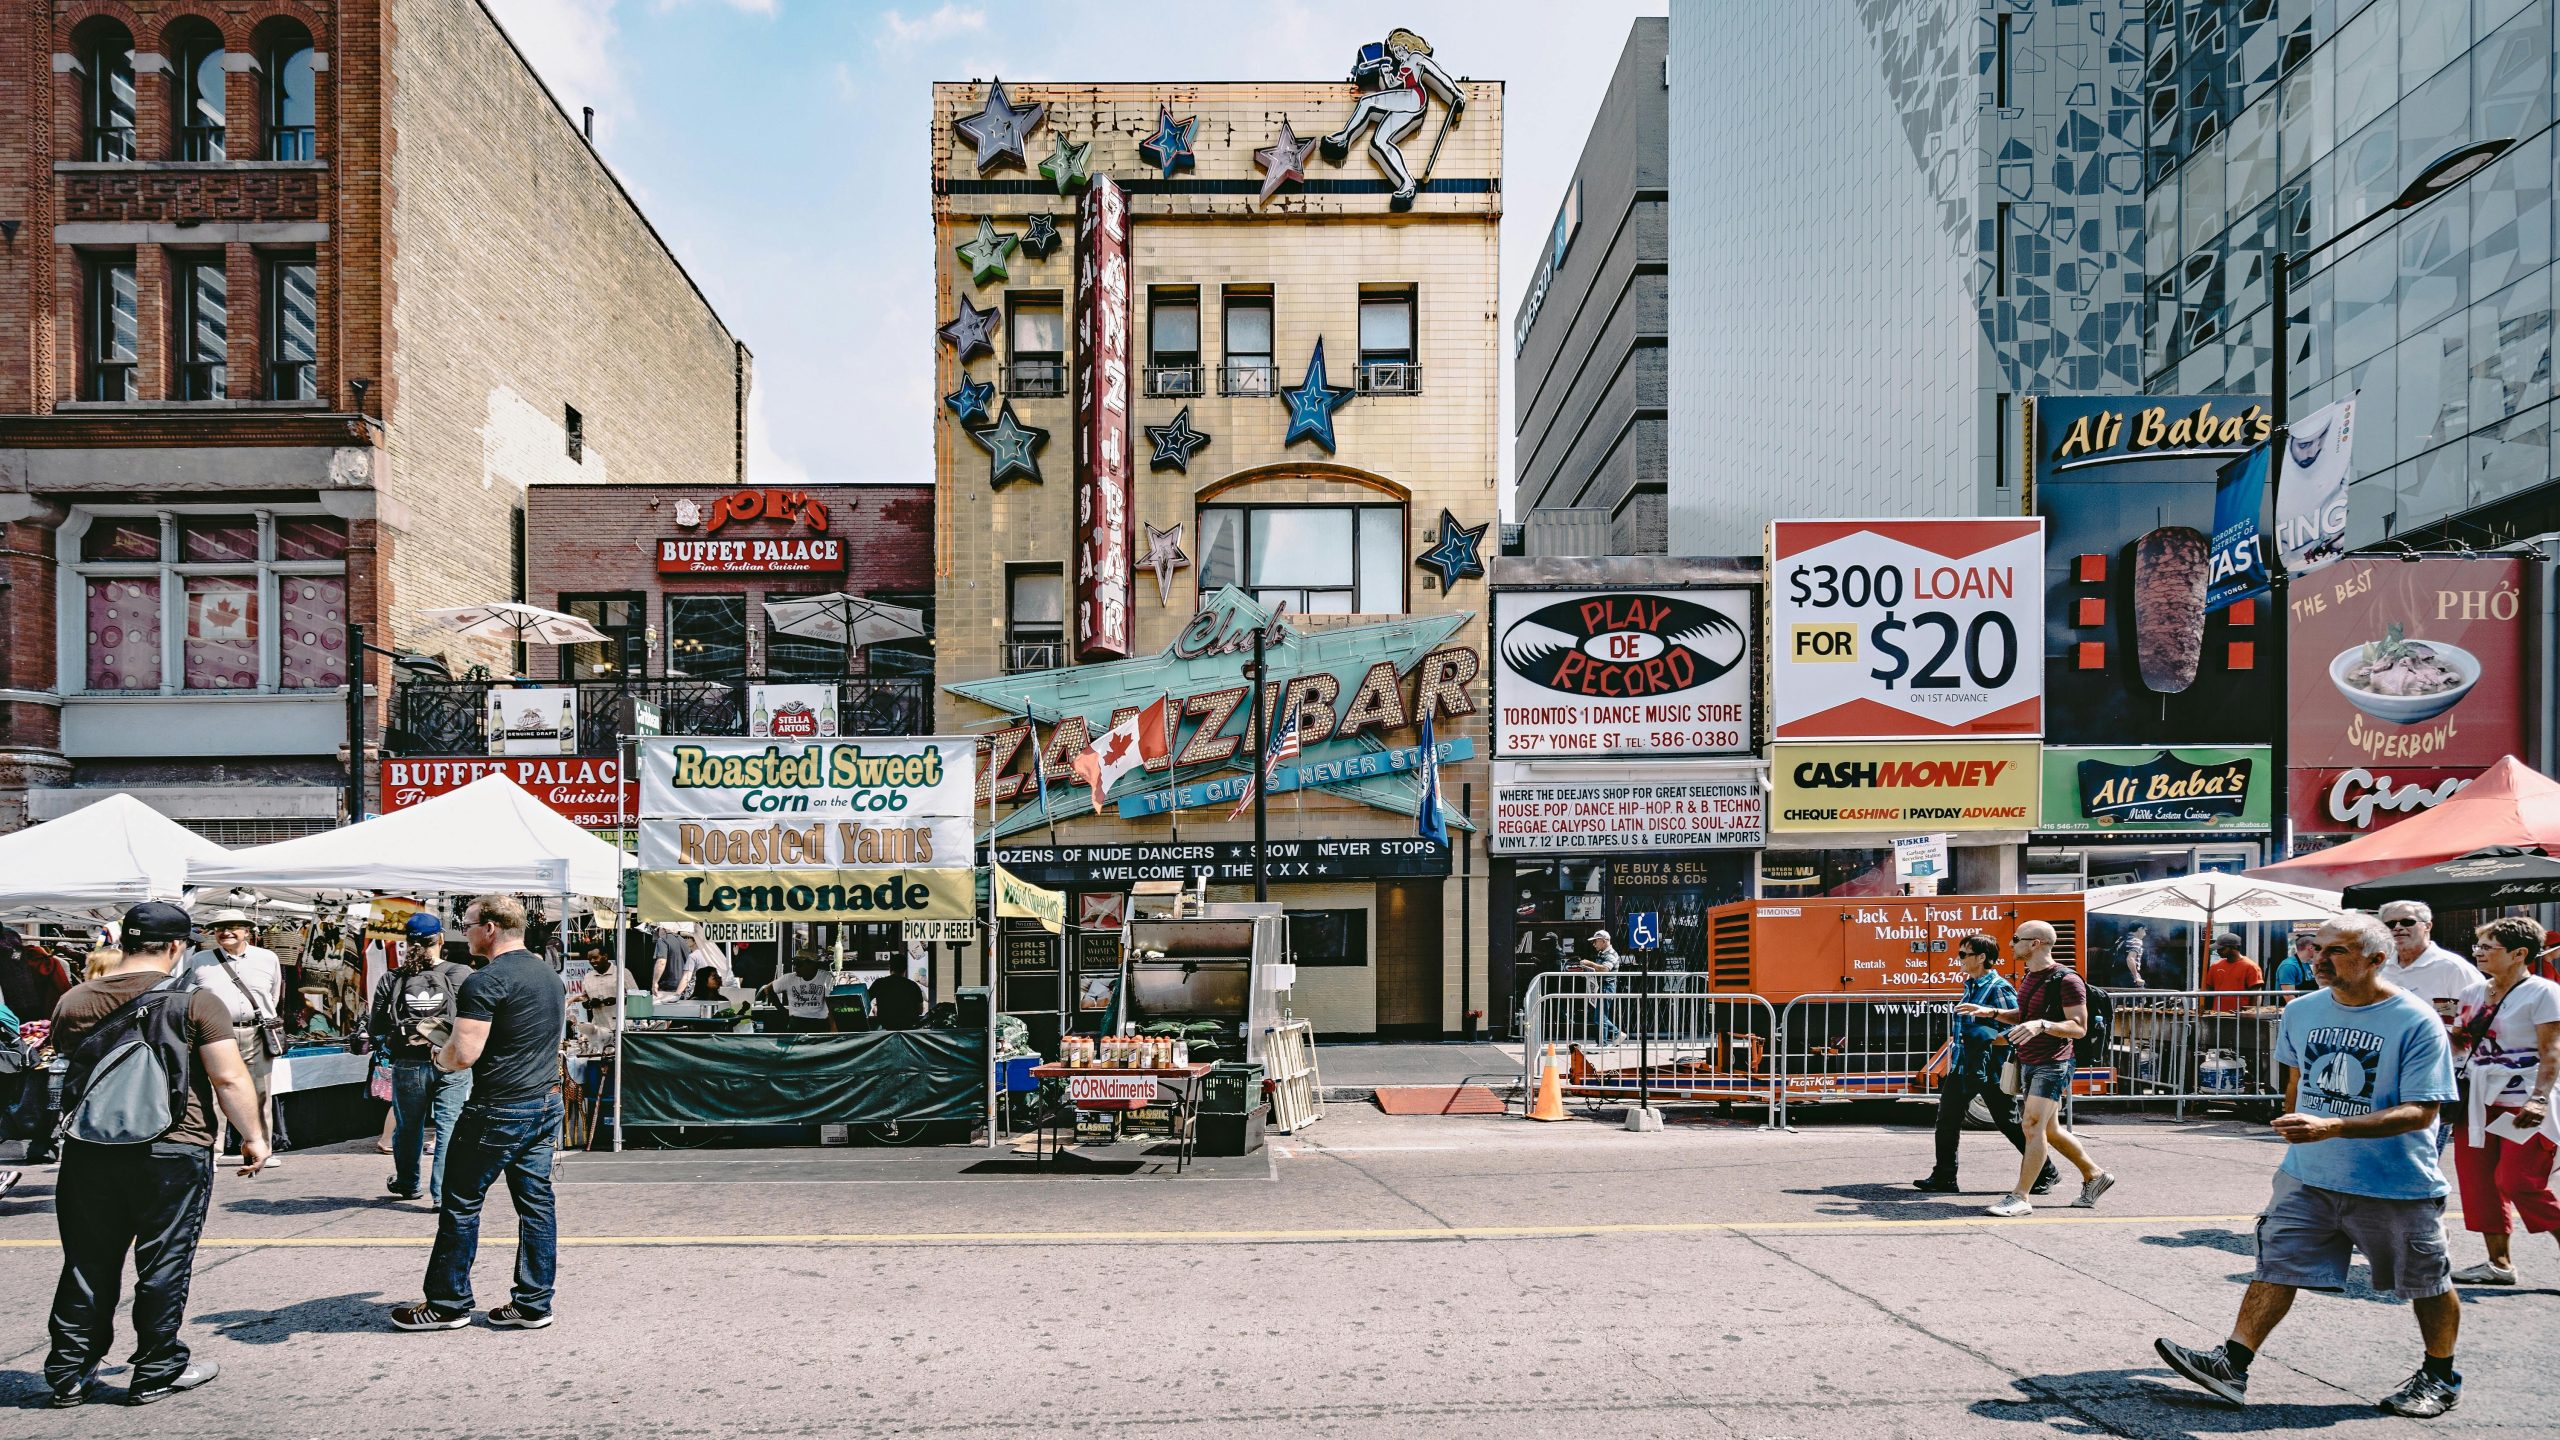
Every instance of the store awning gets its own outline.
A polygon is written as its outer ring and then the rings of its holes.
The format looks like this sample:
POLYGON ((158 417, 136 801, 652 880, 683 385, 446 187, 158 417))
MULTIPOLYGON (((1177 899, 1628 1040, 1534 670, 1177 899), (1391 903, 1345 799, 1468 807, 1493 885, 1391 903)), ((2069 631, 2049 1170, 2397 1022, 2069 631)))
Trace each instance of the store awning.
POLYGON ((2467 855, 2485 848, 2503 846, 2560 851, 2560 784, 2508 755, 2441 804, 2368 835, 2248 872, 2251 876, 2337 889, 2467 855))
POLYGON ((120 791, 52 821, 0 837, 0 909, 81 909, 122 907, 150 899, 176 900, 185 886, 188 863, 220 861, 230 852, 120 791))
POLYGON ((579 828, 500 773, 413 806, 335 831, 234 851, 187 865, 190 885, 249 886, 263 891, 324 892, 387 891, 413 894, 542 893, 604 898, 619 895, 621 854, 614 846, 579 828))

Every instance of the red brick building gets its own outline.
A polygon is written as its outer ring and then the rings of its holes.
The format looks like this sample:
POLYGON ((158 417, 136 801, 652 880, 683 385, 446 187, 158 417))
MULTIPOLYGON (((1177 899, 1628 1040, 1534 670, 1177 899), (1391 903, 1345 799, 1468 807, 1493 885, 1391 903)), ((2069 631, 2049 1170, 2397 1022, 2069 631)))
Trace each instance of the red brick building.
MULTIPOLYGON (((0 830, 54 816, 118 787, 227 842, 267 838, 335 823, 343 778, 347 616, 375 643, 505 665, 506 651, 460 647, 418 622, 418 611, 521 594, 523 491, 536 481, 742 483, 749 358, 582 134, 476 0, 22 0, 0 7, 0 830)), ((389 669, 377 658, 366 673, 378 725, 389 669)))

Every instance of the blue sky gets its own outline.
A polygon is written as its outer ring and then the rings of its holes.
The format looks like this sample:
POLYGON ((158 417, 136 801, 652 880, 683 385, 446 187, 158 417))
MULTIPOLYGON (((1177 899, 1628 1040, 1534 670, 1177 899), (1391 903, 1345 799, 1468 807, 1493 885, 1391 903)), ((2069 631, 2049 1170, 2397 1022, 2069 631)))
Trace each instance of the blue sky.
POLYGON ((1587 0, 1573 4, 1404 1, 1389 12, 1362 5, 1256 4, 922 3, 888 6, 833 0, 486 0, 566 107, 595 106, 599 147, 728 323, 756 354, 750 473, 760 483, 929 481, 934 397, 927 87, 935 80, 1268 80, 1342 77, 1358 47, 1400 23, 1426 36, 1452 73, 1508 82, 1501 330, 1505 331, 1635 14, 1663 14, 1666 0, 1587 0))

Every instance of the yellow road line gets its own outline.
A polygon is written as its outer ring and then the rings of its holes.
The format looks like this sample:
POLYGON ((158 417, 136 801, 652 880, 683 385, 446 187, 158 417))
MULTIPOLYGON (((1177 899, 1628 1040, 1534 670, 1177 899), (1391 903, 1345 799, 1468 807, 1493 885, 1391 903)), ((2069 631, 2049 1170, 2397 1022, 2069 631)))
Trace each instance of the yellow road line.
MULTIPOLYGON (((2255 1214, 2151 1216, 2045 1213, 2022 1218, 1868 1219, 1600 1223, 1549 1225, 1358 1228, 824 1233, 636 1236, 560 1236, 563 1248, 879 1247, 966 1244, 1057 1245, 1097 1244, 1340 1243, 1526 1239, 1732 1233, 1867 1233, 1928 1232, 2072 1225, 2171 1226, 2255 1224, 2255 1214)), ((432 1244, 432 1235, 205 1239, 198 1246, 209 1249, 304 1248, 421 1248, 432 1244)), ((0 1239, 0 1249, 47 1250, 59 1248, 52 1239, 0 1239)), ((512 1244, 510 1237, 488 1236, 483 1245, 512 1244)))

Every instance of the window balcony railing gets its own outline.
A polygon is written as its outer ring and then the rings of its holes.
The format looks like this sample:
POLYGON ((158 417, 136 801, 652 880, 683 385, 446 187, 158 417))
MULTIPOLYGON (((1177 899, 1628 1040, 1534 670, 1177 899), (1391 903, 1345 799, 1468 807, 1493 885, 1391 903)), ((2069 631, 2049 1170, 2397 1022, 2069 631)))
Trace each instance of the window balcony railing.
POLYGON ((1358 368, 1358 392, 1365 395, 1414 395, 1422 392, 1422 367, 1414 363, 1402 361, 1363 361, 1358 368))
POLYGON ((279 126, 270 130, 268 140, 268 158, 277 161, 309 161, 316 158, 316 129, 311 126, 279 126))
POLYGON ((115 162, 130 163, 137 158, 136 136, 134 128, 128 125, 93 128, 88 132, 85 158, 94 162, 115 162))
POLYGON ((1066 366, 1061 359, 1027 359, 1015 361, 1003 367, 1004 393, 1016 398, 1060 398, 1066 394, 1067 381, 1066 366))
POLYGON ((226 126, 190 122, 181 127, 179 135, 179 160, 199 162, 223 160, 226 155, 226 126))
POLYGON ((1064 642, 1014 642, 1007 646, 1007 674, 1059 668, 1066 664, 1064 642))
POLYGON ((1144 394, 1150 397, 1196 397, 1202 394, 1203 367, 1194 364, 1150 364, 1144 368, 1144 394))
POLYGON ((1267 397, 1275 394, 1275 367, 1267 360, 1250 361, 1230 361, 1221 368, 1221 391, 1226 396, 1254 396, 1267 397))
MULTIPOLYGON (((663 735, 743 736, 748 732, 748 682, 659 678, 627 681, 531 682, 403 678, 395 682, 387 749, 398 755, 487 755, 486 714, 490 688, 572 688, 578 692, 578 754, 599 755, 615 752, 622 699, 635 696, 659 707, 663 735)), ((930 676, 865 676, 837 679, 837 735, 920 735, 931 731, 933 683, 930 676)), ((828 683, 778 675, 772 683, 828 683)))

